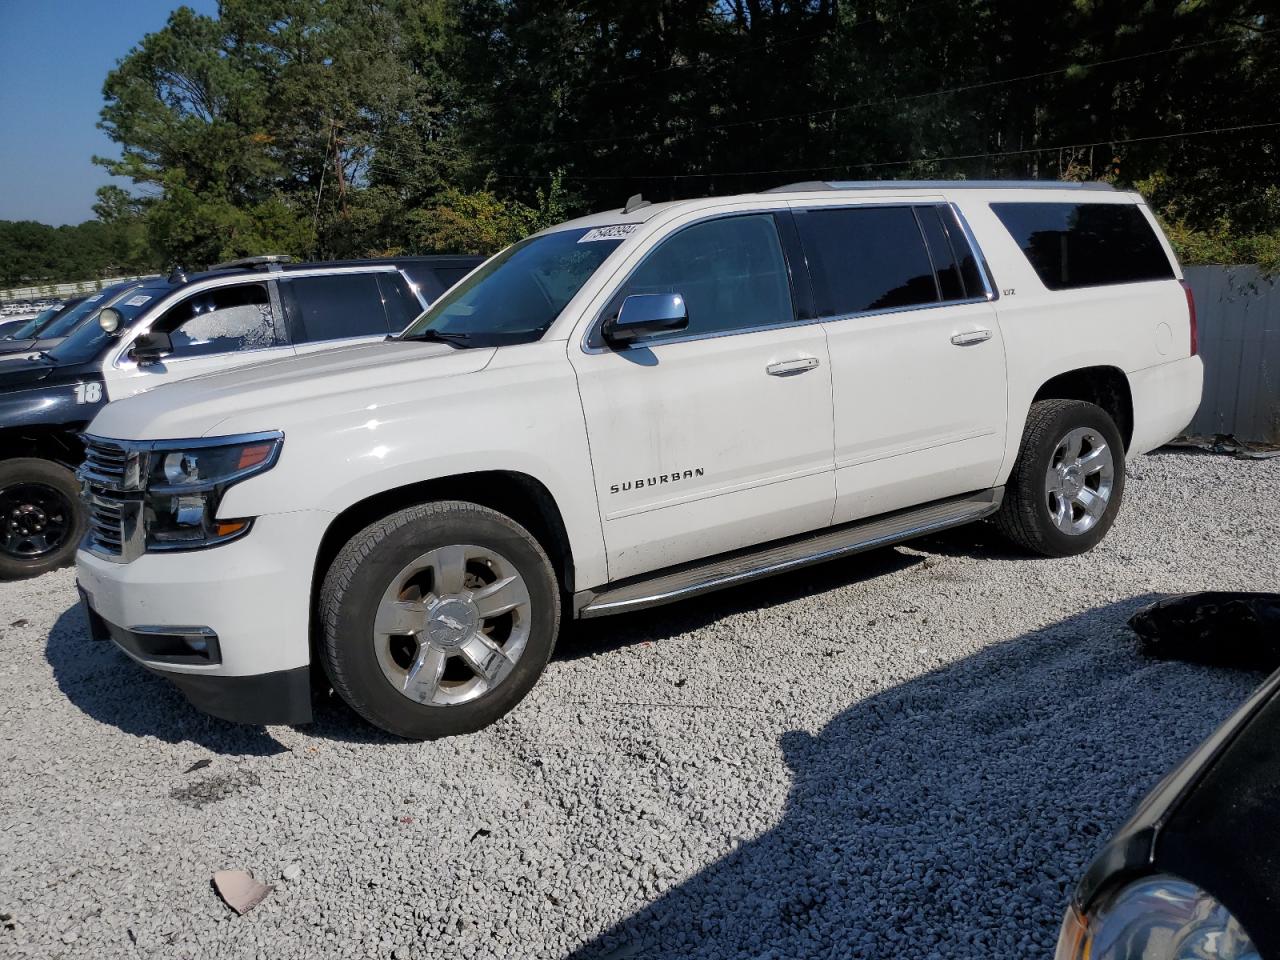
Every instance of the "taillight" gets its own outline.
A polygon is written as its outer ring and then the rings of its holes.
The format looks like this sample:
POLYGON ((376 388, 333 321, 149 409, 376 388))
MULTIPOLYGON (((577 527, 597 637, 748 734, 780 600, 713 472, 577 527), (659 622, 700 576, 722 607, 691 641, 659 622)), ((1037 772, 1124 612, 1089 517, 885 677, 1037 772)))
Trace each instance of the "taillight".
POLYGON ((1196 306, 1192 290, 1187 282, 1183 279, 1182 284, 1186 297, 1188 312, 1190 335, 1190 355, 1195 357, 1198 353, 1198 332, 1196 306))

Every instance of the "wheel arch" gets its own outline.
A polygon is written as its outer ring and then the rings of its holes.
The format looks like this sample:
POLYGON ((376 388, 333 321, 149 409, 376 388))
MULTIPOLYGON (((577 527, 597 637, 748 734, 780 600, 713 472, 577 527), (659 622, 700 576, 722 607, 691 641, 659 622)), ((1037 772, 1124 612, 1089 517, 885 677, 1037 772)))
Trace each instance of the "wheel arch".
POLYGON ((4 451, 0 459, 27 457, 49 460, 73 470, 77 468, 83 459, 84 446, 79 433, 86 425, 26 426, 0 428, 0 450, 4 451))
POLYGON ((407 506, 434 500, 461 500, 486 506, 508 516, 526 528, 547 552, 564 593, 571 596, 575 588, 575 570, 571 543, 561 511, 553 495, 543 483, 531 475, 515 471, 493 470, 434 478, 378 492, 354 503, 336 515, 326 528, 316 555, 311 592, 311 617, 313 641, 318 623, 317 604, 324 577, 340 549, 355 533, 379 519, 407 506))
POLYGON ((1079 368, 1057 374, 1042 384, 1032 398, 1032 403, 1049 399, 1079 400, 1097 405, 1109 414, 1119 430, 1127 452, 1133 439, 1134 427, 1133 393, 1127 375, 1117 366, 1099 365, 1079 368))

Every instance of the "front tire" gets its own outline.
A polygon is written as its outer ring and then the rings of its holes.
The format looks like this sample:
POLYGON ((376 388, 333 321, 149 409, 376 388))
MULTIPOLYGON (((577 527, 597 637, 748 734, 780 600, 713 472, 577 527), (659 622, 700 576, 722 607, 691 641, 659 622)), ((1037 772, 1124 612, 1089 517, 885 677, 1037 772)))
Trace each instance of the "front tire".
POLYGON ((363 718, 397 736, 422 740, 474 732, 504 716, 529 692, 550 659, 559 626, 560 593, 554 569, 539 542, 519 524, 492 509, 461 501, 437 501, 403 509, 359 531, 339 553, 324 579, 320 600, 322 627, 321 659, 334 690, 363 718))
POLYGON ((1035 402, 1029 411, 1017 460, 1005 487, 1005 499, 993 522, 1008 539, 1030 551, 1050 558, 1082 554, 1093 548, 1104 537, 1116 519, 1123 497, 1125 478, 1125 455, 1122 437, 1110 415, 1097 405, 1075 400, 1053 399, 1035 402))
POLYGON ((64 566, 73 561, 76 550, 86 528, 86 512, 79 496, 79 485, 72 470, 52 461, 36 458, 14 458, 0 461, 0 579, 17 579, 35 576, 64 566))

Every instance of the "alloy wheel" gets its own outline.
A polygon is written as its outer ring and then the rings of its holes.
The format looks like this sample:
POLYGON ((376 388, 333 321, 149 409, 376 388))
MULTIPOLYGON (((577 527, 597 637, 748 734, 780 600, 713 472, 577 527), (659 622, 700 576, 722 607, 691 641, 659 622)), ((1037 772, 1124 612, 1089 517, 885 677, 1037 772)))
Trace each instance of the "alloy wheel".
POLYGON ((511 672, 527 645, 531 623, 530 596, 526 583, 510 560, 491 548, 469 545, 450 545, 433 549, 408 564, 394 577, 381 598, 374 617, 373 640, 379 665, 386 680, 407 698, 426 705, 449 706, 470 702, 499 686, 511 672))
POLYGON ((1050 518, 1059 531, 1069 535, 1080 535, 1092 529, 1105 514, 1114 488, 1115 464, 1111 449, 1100 432, 1091 428, 1074 428, 1056 444, 1045 478, 1045 495, 1050 518))

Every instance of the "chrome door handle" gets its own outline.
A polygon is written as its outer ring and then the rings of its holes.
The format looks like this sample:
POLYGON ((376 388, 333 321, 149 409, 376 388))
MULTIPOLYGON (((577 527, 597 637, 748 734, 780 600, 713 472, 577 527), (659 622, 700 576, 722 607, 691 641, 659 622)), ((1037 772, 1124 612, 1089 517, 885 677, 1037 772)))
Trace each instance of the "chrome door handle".
POLYGON ((987 341, 992 338, 992 330, 980 330, 965 332, 954 335, 950 338, 952 343, 959 346, 971 345, 987 341))
POLYGON ((771 363, 766 368, 767 375, 783 377, 802 373, 816 368, 821 364, 817 357, 808 357, 800 359, 771 363))

